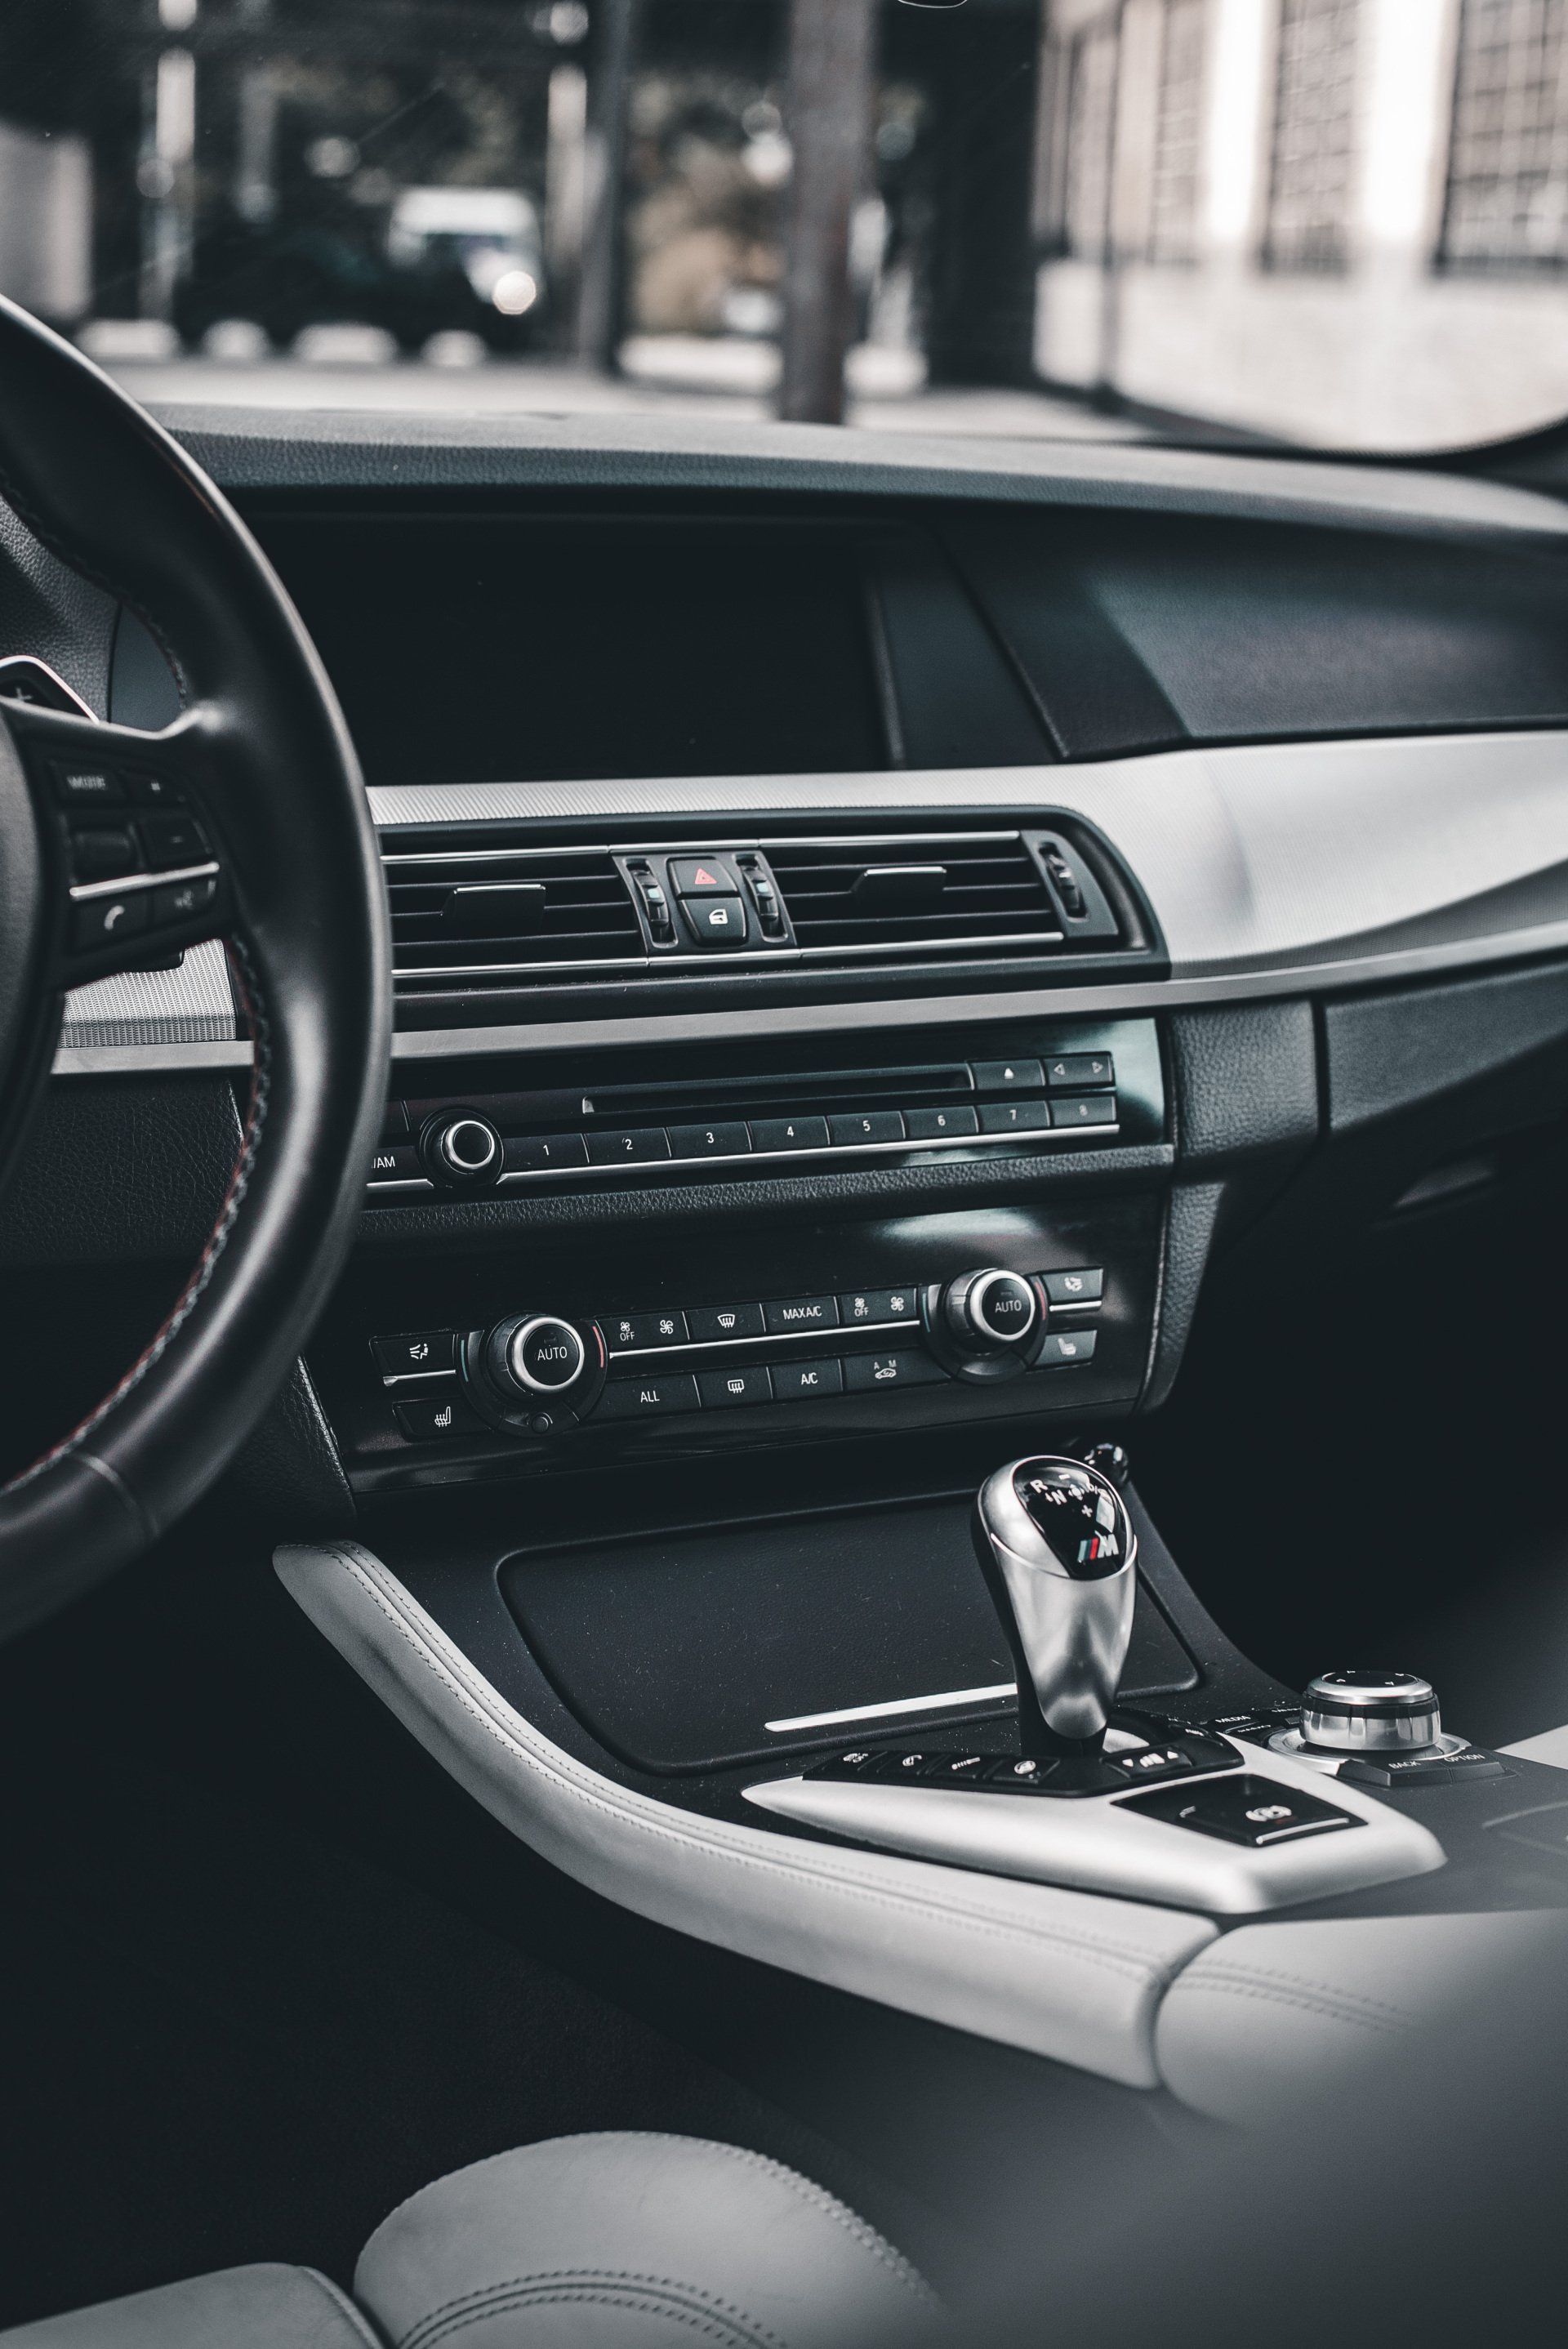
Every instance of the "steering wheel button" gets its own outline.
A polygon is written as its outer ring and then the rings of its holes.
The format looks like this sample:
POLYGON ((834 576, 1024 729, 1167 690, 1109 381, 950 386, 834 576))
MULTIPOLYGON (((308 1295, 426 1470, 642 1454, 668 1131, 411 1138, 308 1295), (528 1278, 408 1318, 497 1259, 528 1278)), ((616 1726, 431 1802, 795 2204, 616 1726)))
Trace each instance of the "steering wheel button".
POLYGON ((73 909, 71 944, 77 950, 86 950, 112 945, 145 930, 149 922, 149 901, 146 893, 127 892, 122 895, 110 894, 77 904, 73 909))
POLYGON ((190 816, 174 813, 156 813, 139 817, 137 826, 148 861, 152 869, 170 869, 204 863, 211 857, 211 847, 200 826, 190 816))
POLYGON ((59 771, 56 776, 57 796, 65 806, 74 809, 123 805, 126 794, 122 780, 115 774, 98 771, 59 771))
POLYGON ((71 839, 72 871, 78 883, 121 875, 138 870, 140 860, 137 846, 129 828, 82 829, 73 832, 71 839))
POLYGON ((217 890, 217 875, 208 874, 161 887, 151 893, 151 918, 154 924, 174 923, 190 919, 205 911, 214 901, 217 890))
POLYGON ((184 804, 184 793, 179 785, 165 776, 145 773, 130 773, 125 779, 128 796, 135 806, 151 808, 175 807, 184 804))

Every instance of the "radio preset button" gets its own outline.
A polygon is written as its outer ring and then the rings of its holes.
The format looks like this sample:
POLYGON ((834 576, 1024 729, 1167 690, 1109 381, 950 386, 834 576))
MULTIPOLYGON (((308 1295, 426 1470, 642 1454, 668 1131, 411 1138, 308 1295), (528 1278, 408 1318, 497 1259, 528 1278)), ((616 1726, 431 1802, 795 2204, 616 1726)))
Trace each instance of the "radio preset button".
POLYGON ((1050 1123, 1054 1128, 1081 1128, 1114 1125, 1117 1122, 1117 1106, 1114 1093, 1057 1097, 1050 1104, 1050 1123))
POLYGON ((585 1137, 588 1162, 596 1164, 631 1164, 669 1159, 671 1154, 668 1135, 663 1128, 593 1132, 585 1137))
POLYGON ((982 1103, 979 1110, 980 1131, 989 1134, 1019 1132, 1037 1132, 1047 1129, 1052 1123, 1051 1109, 1045 1100, 1008 1100, 1000 1102, 982 1103))
POLYGON ((769 1302, 763 1308, 768 1335, 782 1335, 804 1330, 836 1328, 839 1322, 838 1304, 834 1297, 827 1296, 769 1302))
POLYGON ((903 1113, 907 1135, 910 1140, 932 1140, 973 1136, 979 1131, 976 1111, 969 1105, 957 1105, 950 1108, 909 1109, 903 1113))
POLYGON ((566 1168, 581 1168, 589 1163, 586 1143, 580 1133, 559 1133, 512 1139, 506 1143, 505 1163, 508 1171, 529 1172, 550 1172, 566 1168))
POLYGON ((753 1150, 758 1153, 772 1153, 828 1148, 830 1141, 827 1120, 820 1116, 797 1117, 750 1121, 750 1133, 753 1150))
POLYGON ((901 1141, 906 1137, 903 1115, 896 1110, 879 1110, 870 1112, 835 1114, 828 1120, 831 1142, 836 1145, 861 1146, 901 1141))
POLYGON ((684 1124, 668 1129, 672 1154, 676 1158, 696 1160, 748 1154, 752 1147, 748 1125, 740 1121, 710 1124, 684 1124))

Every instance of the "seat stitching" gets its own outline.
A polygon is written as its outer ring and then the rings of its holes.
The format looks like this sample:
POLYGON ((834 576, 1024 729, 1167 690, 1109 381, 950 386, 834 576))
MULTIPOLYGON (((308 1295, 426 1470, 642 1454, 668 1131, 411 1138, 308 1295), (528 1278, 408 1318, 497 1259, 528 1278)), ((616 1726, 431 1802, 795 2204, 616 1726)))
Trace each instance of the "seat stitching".
POLYGON ((371 2328, 363 2312, 329 2279, 310 2267, 302 2267, 296 2271, 320 2295, 339 2316, 348 2318, 355 2326, 358 2336, 366 2345, 366 2349, 381 2349, 380 2336, 371 2328))
MULTIPOLYGON (((482 1708, 449 1671, 447 1676, 460 1704, 506 1751, 521 1758, 534 1774, 553 1778, 578 1800, 641 1832, 738 1865, 792 1876, 815 1884, 826 1878, 879 1906, 929 1916, 942 1916, 984 1932, 986 1937, 1061 1949, 1091 1958, 1134 1982, 1154 1985, 1177 1971, 1172 1961, 1153 1961, 1120 1945, 1060 1928, 1026 1924, 975 1905, 943 1901, 930 1895, 891 1890, 845 1868, 822 1864, 813 1869, 768 1855, 755 1854, 687 1830, 653 1824, 629 1807, 614 1806, 535 1755, 482 1708)), ((441 1677, 431 1645, 415 1632, 352 1555, 335 1546, 325 1547, 354 1574, 433 1676, 441 1677)))
POLYGON ((399 2349, 420 2349, 437 2335, 526 2298, 561 2298, 595 2296, 597 2288, 612 2286, 628 2297, 662 2295, 704 2303, 698 2314, 747 2329, 753 2343, 767 2343, 774 2349, 786 2349, 781 2338, 765 2323, 734 2303, 689 2282, 630 2270, 584 2268, 562 2270, 534 2270, 451 2298, 426 2312, 399 2343, 399 2349))
POLYGON ((1279 2006, 1292 2006, 1337 2023, 1355 2023, 1392 2037, 1402 2029, 1414 2029, 1414 2019, 1391 2013, 1382 2016, 1363 2011, 1349 2004, 1337 2004, 1328 1992, 1313 1993, 1305 1987, 1294 1993, 1259 1983, 1251 1985, 1240 1978, 1204 1982, 1189 1986, 1189 1995, 1205 1992, 1212 1996, 1249 1999, 1279 2006))
MULTIPOLYGON (((422 2336, 418 2349, 425 2349, 491 2315, 529 2305, 587 2304, 619 2307, 644 2313, 651 2313, 729 2345, 727 2349, 787 2349, 779 2337, 767 2331, 740 2326, 700 2310, 683 2308, 677 2301, 631 2286, 613 2290, 608 2277, 598 2289, 584 2285, 538 2291, 526 2288, 496 2302, 492 2306, 459 2315, 422 2336)), ((415 2335, 408 2335, 398 2349, 415 2349, 415 2335)))
POLYGON ((1408 2008, 1346 1985, 1343 1989, 1336 1983, 1326 1983, 1312 1977, 1234 1960, 1222 1959, 1201 1968, 1196 1975, 1189 1974, 1188 1988, 1210 1981, 1231 1982, 1268 1986, 1278 1984, 1284 1990, 1342 1999, 1346 2003, 1362 2006, 1401 2024, 1413 2020, 1408 2008))

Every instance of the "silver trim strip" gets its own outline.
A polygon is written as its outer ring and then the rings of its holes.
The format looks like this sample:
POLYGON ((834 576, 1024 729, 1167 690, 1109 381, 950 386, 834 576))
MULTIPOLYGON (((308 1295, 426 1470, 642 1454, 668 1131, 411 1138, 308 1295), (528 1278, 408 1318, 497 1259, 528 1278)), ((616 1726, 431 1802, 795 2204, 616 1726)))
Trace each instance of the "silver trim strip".
POLYGON ((792 946, 715 951, 691 945, 659 956, 639 953, 584 960, 397 967, 394 974, 397 979, 443 978, 476 978, 516 974, 614 968, 645 974, 676 964, 684 977, 713 961, 790 963, 804 959, 875 955, 891 963, 898 957, 1012 947, 1024 955, 1044 947, 1065 945, 1065 934, 1057 928, 1027 934, 1009 933, 890 941, 885 939, 842 946, 792 946))
POLYGON ((382 1374, 381 1382, 384 1388, 412 1382, 421 1383, 432 1380, 456 1379, 459 1373, 455 1368, 397 1374, 382 1374))
POLYGON ((6 674, 11 671, 30 669, 44 676, 67 698, 77 714, 95 723, 103 723, 99 715, 51 664, 32 653, 11 654, 0 659, 0 698, 15 700, 18 697, 6 691, 6 674))
POLYGON ((97 882, 72 885, 69 894, 72 903, 87 902, 110 895, 143 893, 155 887, 217 874, 221 868, 215 859, 192 866, 143 874, 139 873, 97 882))
POLYGON ((622 1361, 665 1353, 683 1354, 697 1350, 719 1350, 729 1351, 747 1347, 784 1342, 821 1342, 823 1339, 888 1330, 908 1330, 918 1333, 923 1326, 916 1316, 890 1321, 823 1324, 814 1329, 773 1332, 748 1339, 673 1340, 665 1347, 610 1350, 609 1360, 622 1361))
POLYGON ((765 1722, 764 1726, 770 1733, 783 1733, 999 1701, 1016 1696, 1016 1683, 1009 1681, 997 1684, 836 1710, 765 1722))
MULTIPOLYGON (((603 856, 606 860, 631 855, 691 855, 700 847, 704 853, 723 855, 748 846, 765 846, 769 850, 791 847, 918 845, 1020 841, 1020 831, 966 831, 801 836, 768 842, 748 838, 650 841, 646 838, 603 846, 589 841, 578 848, 568 843, 547 846, 513 846, 478 850, 395 853, 382 849, 383 865, 490 862, 511 858, 542 858, 577 854, 603 856)), ((377 795, 374 788, 370 793, 373 807, 377 795)), ((501 785, 500 789, 528 788, 501 785)))

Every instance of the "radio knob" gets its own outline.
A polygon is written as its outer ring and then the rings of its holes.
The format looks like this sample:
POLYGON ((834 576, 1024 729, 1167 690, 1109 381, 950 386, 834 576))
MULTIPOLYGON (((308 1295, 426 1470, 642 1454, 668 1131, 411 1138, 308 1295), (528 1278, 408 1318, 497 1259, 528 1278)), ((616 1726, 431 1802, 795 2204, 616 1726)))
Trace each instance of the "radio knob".
POLYGON ((953 1339, 970 1352, 1006 1353, 1024 1345, 1035 1333, 1043 1313, 1035 1285, 1022 1275, 998 1268, 990 1268, 962 1276, 949 1285, 943 1300, 943 1314, 953 1339))
POLYGON ((491 1183, 500 1173, 504 1149, 500 1134, 488 1118, 467 1112, 443 1117, 428 1129, 425 1137, 426 1153, 436 1173, 447 1182, 470 1186, 491 1183))

